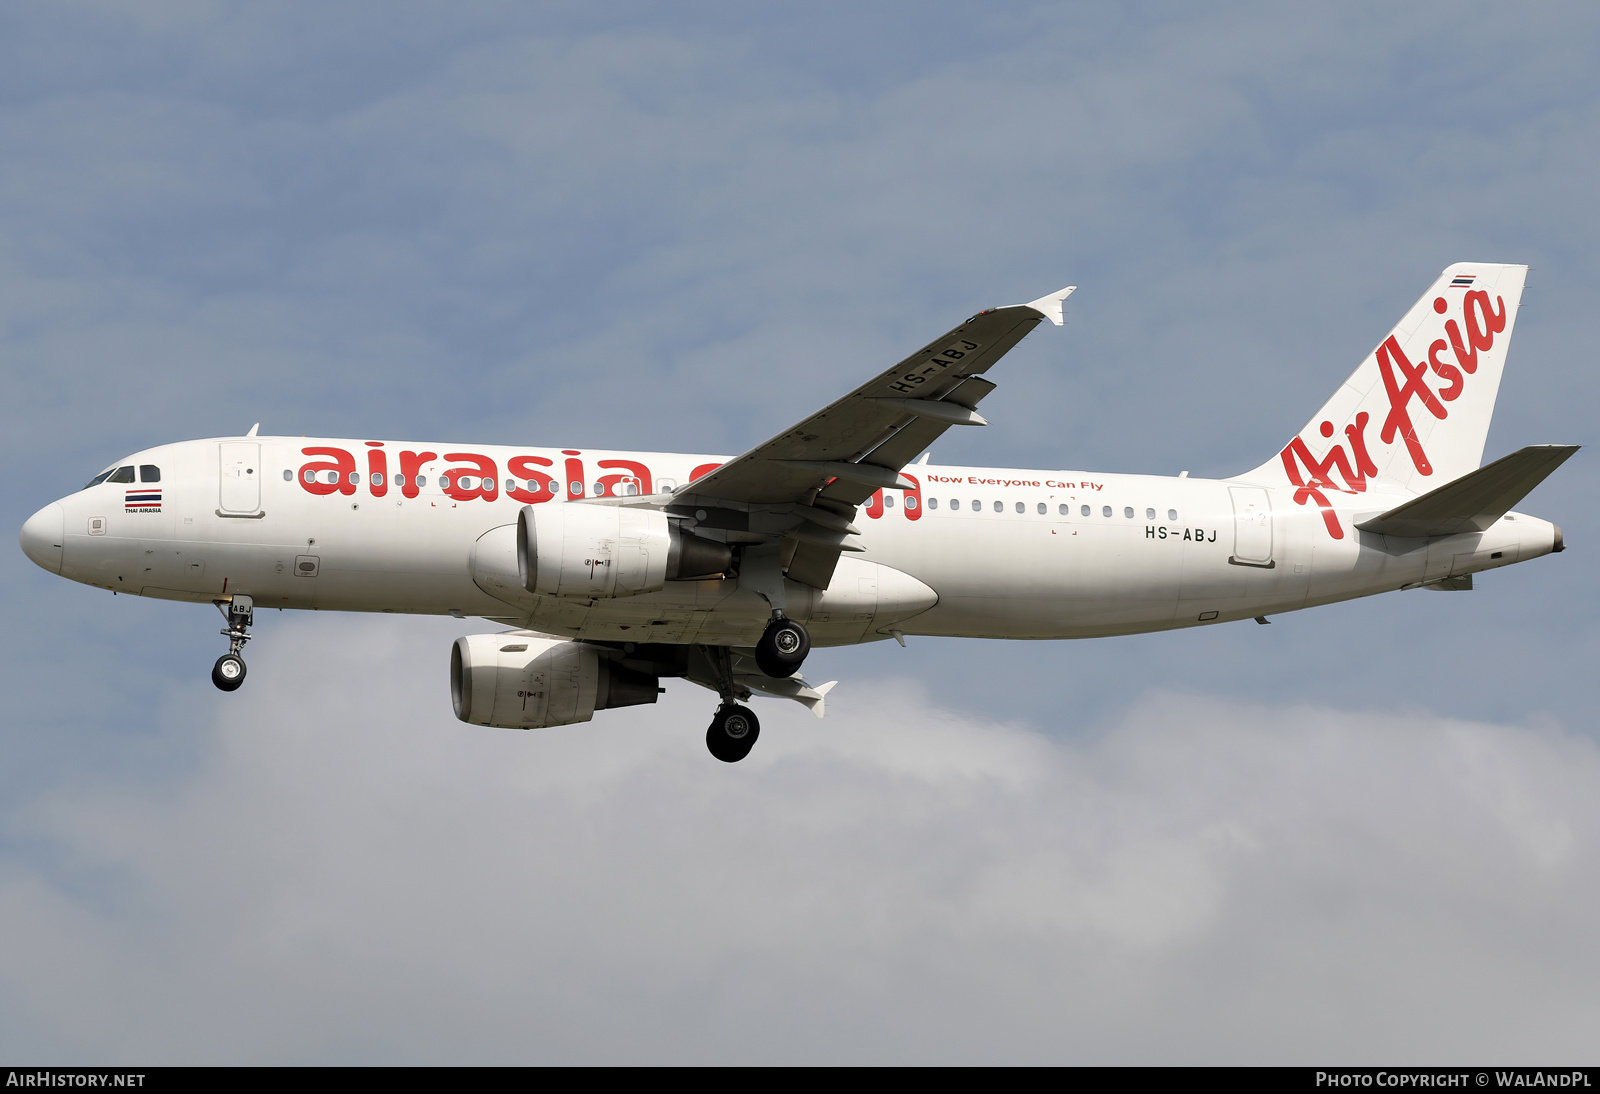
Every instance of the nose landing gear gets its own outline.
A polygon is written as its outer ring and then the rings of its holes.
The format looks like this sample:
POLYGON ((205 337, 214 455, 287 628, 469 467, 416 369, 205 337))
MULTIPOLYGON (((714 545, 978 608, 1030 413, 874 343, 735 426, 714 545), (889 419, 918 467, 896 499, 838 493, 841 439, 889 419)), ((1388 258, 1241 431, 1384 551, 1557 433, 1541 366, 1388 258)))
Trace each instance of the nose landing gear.
POLYGON ((238 689, 245 679, 246 667, 241 655, 243 647, 251 639, 247 629, 253 624, 253 601, 251 597, 235 595, 230 601, 213 601, 226 619, 227 627, 219 632, 230 640, 229 652, 218 659, 212 670, 212 681, 218 689, 230 692, 238 689))

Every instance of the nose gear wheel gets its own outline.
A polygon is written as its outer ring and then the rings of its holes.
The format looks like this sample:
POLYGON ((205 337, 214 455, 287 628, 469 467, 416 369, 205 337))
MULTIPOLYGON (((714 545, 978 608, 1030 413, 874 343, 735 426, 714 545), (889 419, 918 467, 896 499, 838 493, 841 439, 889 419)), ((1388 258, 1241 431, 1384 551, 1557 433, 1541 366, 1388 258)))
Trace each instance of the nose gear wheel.
POLYGON ((253 601, 251 597, 235 595, 230 601, 213 601, 225 617, 227 625, 220 633, 229 639, 229 652, 218 659, 212 670, 212 682, 220 690, 229 692, 239 689, 246 676, 246 666, 242 656, 242 648, 252 638, 247 629, 253 624, 253 601))
POLYGON ((245 663, 238 655, 230 653, 219 657, 212 670, 212 681, 218 689, 230 692, 238 689, 243 683, 246 673, 245 663))

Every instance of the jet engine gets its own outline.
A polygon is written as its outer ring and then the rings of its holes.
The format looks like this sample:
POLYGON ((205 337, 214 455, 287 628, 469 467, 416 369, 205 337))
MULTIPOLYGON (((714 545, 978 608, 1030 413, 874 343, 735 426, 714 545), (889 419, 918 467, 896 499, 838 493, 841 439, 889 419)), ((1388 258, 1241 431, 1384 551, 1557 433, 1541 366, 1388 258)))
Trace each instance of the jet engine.
POLYGON ((589 721, 596 710, 657 702, 659 679, 606 660, 595 647, 571 641, 514 633, 466 635, 455 642, 451 657, 451 687, 454 710, 463 722, 494 727, 532 729, 589 721))
POLYGON ((719 574, 731 566, 731 549, 726 545, 684 533, 661 511, 604 505, 548 504, 523 507, 517 526, 517 557, 520 582, 529 593, 586 598, 617 598, 658 591, 669 581, 719 574))

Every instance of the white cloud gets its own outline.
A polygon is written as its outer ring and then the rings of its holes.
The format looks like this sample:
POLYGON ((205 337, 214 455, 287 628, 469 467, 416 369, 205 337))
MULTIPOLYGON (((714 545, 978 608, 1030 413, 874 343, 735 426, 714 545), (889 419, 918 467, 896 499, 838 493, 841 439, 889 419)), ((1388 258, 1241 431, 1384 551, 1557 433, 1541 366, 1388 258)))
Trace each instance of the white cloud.
POLYGON ((1052 736, 942 711, 919 683, 846 681, 825 721, 764 702, 765 733, 750 761, 724 767, 702 751, 711 697, 679 683, 659 707, 604 713, 591 725, 529 734, 467 728, 450 717, 437 623, 319 620, 279 627, 238 696, 189 700, 216 711, 193 770, 159 786, 122 780, 65 786, 36 798, 11 819, 13 846, 49 849, 0 859, 0 1048, 13 1057, 145 1061, 1346 1061, 1572 1059, 1593 1049, 1600 957, 1587 916, 1600 891, 1600 750, 1560 731, 1326 709, 1259 707, 1196 695, 1148 695, 1097 736, 1052 736))

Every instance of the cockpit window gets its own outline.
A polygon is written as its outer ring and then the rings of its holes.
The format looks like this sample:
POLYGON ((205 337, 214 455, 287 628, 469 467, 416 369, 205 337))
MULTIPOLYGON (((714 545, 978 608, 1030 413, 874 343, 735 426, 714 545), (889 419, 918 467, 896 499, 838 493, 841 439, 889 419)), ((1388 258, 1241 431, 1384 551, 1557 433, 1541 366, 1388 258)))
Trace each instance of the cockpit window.
POLYGON ((134 467, 130 465, 119 467, 104 480, 111 483, 131 483, 135 481, 134 476, 134 467))
POLYGON ((117 469, 113 468, 102 472, 85 484, 84 489, 88 489, 105 481, 117 469))
POLYGON ((159 482, 161 478, 160 468, 156 465, 139 465, 140 481, 146 483, 159 482))

